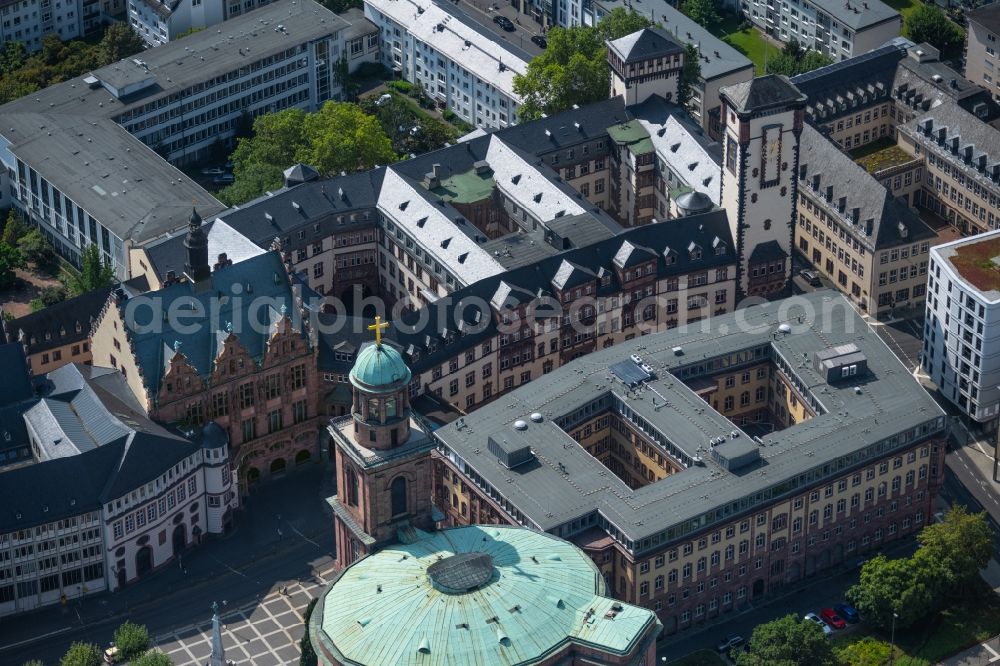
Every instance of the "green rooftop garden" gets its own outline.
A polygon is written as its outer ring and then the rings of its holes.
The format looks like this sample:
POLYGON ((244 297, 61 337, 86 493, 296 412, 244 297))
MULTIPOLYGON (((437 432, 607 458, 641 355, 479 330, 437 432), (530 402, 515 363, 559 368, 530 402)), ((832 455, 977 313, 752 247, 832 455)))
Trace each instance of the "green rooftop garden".
POLYGON ((962 277, 982 291, 1000 290, 1000 267, 993 259, 1000 256, 1000 239, 990 239, 976 242, 971 242, 955 247, 955 253, 950 260, 962 277))
POLYGON ((483 174, 479 174, 473 169, 468 171, 455 174, 441 181, 439 186, 431 191, 444 201, 455 203, 472 203, 484 200, 491 195, 495 187, 492 169, 483 174))
POLYGON ((850 152, 852 159, 870 173, 874 173, 883 169, 906 163, 914 159, 912 155, 896 145, 895 141, 887 137, 850 152))

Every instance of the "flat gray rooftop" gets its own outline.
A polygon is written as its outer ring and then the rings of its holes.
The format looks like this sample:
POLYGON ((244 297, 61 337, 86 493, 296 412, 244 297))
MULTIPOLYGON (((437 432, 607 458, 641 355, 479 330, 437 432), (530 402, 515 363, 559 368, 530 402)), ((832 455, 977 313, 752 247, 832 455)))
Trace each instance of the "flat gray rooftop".
POLYGON ((276 53, 347 28, 348 23, 312 0, 279 0, 273 3, 175 41, 93 71, 92 76, 115 88, 135 85, 152 77, 153 83, 137 93, 119 99, 103 86, 91 87, 84 80, 89 74, 67 80, 0 106, 0 114, 29 111, 81 115, 112 118, 132 108, 166 96, 173 95, 195 84, 204 82, 276 53))
POLYGON ((638 551, 661 545, 694 529, 753 510, 754 506, 803 489, 904 445, 939 432, 944 428, 944 413, 842 296, 832 291, 819 292, 750 308, 681 329, 652 334, 587 355, 434 432, 437 439, 515 506, 533 525, 547 531, 596 512, 622 542, 638 551), (758 454, 753 454, 746 435, 696 395, 681 381, 725 371, 717 359, 743 352, 742 363, 728 366, 736 368, 769 359, 787 370, 786 376, 814 406, 818 416, 767 436, 755 444, 758 454), (644 421, 646 433, 673 446, 675 460, 690 461, 687 469, 634 491, 575 442, 555 423, 594 417, 609 406, 636 422, 644 421), (869 375, 830 385, 812 367, 813 352, 853 342, 868 359, 869 375), (516 431, 517 440, 529 442, 536 460, 508 470, 488 452, 487 440, 514 433, 515 420, 527 421, 527 429, 516 431), (637 390, 629 390, 608 371, 610 365, 634 355, 652 367, 658 377, 637 390), (712 440, 726 439, 719 454, 755 461, 730 472, 712 459, 712 440), (529 419, 533 411, 543 415, 541 423, 529 419), (781 322, 793 327, 790 333, 779 332, 781 322))
POLYGON ((125 240, 141 243, 176 229, 187 223, 194 205, 205 219, 222 211, 225 207, 209 193, 111 120, 102 118, 92 119, 73 114, 10 113, 2 115, 0 131, 11 143, 10 150, 117 236, 125 240))

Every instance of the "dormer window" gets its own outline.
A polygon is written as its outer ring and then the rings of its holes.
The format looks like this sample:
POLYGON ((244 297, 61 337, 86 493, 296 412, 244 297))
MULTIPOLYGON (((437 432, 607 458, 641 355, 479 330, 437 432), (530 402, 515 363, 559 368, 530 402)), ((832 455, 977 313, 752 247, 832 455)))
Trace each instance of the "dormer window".
POLYGON ((602 278, 602 286, 609 286, 611 282, 611 277, 610 273, 606 273, 602 278))
POLYGON ((701 259, 702 255, 702 248, 693 242, 689 244, 688 249, 689 255, 691 260, 697 260, 701 259))

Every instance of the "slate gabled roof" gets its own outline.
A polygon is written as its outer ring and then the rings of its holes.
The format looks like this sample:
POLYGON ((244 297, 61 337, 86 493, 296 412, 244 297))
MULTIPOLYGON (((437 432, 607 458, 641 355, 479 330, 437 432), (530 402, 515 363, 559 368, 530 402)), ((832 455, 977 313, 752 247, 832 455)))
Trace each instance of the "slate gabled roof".
MULTIPOLYGON (((291 314, 298 310, 286 270, 277 252, 268 252, 242 262, 218 269, 202 284, 178 283, 142 297, 156 301, 163 312, 170 312, 172 307, 182 312, 183 322, 194 332, 180 332, 164 322, 162 327, 148 327, 149 307, 135 307, 135 321, 128 324, 131 348, 139 363, 145 387, 153 394, 158 391, 165 367, 164 361, 172 349, 180 351, 201 376, 209 376, 220 343, 217 333, 231 323, 241 344, 254 359, 262 359, 268 338, 283 306, 291 314), (231 297, 227 301, 210 304, 220 295, 231 297)), ((128 301, 123 301, 119 307, 124 309, 128 301)))
MULTIPOLYGON (((667 264, 662 254, 657 255, 657 273, 659 277, 684 274, 700 269, 706 270, 735 263, 734 245, 725 211, 717 210, 706 213, 627 229, 615 237, 561 253, 527 266, 514 269, 474 283, 418 310, 404 315, 396 338, 405 353, 412 348, 417 353, 407 360, 415 376, 496 335, 497 327, 493 311, 480 305, 490 304, 503 284, 504 298, 512 295, 517 299, 531 299, 544 290, 560 272, 581 276, 589 274, 589 280, 595 279, 597 271, 607 271, 624 241, 646 248, 665 248, 679 238, 694 242, 704 248, 712 247, 716 236, 724 242, 726 249, 720 254, 704 252, 701 259, 694 259, 686 252, 677 252, 672 264, 667 264), (456 336, 446 345, 438 332, 428 335, 426 326, 418 325, 420 321, 447 322, 454 329, 454 322, 461 320, 470 332, 456 336)), ((597 285, 597 297, 621 290, 613 270, 609 286, 597 285)))
POLYGON ((29 370, 22 345, 17 342, 12 342, 0 345, 0 367, 3 371, 4 381, 0 383, 0 405, 6 405, 25 400, 30 399, 33 394, 29 370))
POLYGON ((807 98, 783 75, 770 74, 733 85, 720 88, 720 94, 732 103, 737 112, 744 113, 763 110, 773 107, 805 102, 807 98))
POLYGON ((608 47, 627 64, 684 52, 684 47, 674 40, 670 34, 658 27, 642 29, 613 41, 608 41, 608 47))
POLYGON ((972 9, 966 11, 966 15, 969 21, 977 23, 981 25, 994 34, 1000 34, 1000 2, 993 2, 993 3, 985 5, 972 9))
POLYGON ((633 265, 650 260, 656 257, 656 253, 651 249, 633 244, 630 240, 624 240, 614 258, 614 263, 621 268, 627 268, 633 265))
POLYGON ((843 226, 870 249, 934 238, 935 234, 912 209, 895 199, 884 186, 811 125, 805 124, 800 140, 800 194, 825 200, 826 187, 833 185, 833 199, 823 205, 837 212, 841 196, 846 198, 845 214, 848 219, 854 208, 859 208, 858 225, 853 225, 846 219, 840 219, 843 226), (871 236, 864 234, 868 219, 874 222, 871 236), (818 190, 813 190, 814 177, 820 176, 818 190), (906 231, 905 240, 900 231, 900 224, 906 231))
POLYGON ((8 340, 15 341, 19 339, 27 346, 29 355, 69 344, 81 342, 89 338, 92 321, 99 314, 111 292, 111 288, 103 288, 54 304, 39 311, 18 318, 5 324, 8 340))
POLYGON ((45 384, 47 395, 28 407, 23 416, 46 443, 41 461, 5 472, 0 487, 0 532, 26 527, 98 509, 106 502, 119 497, 153 480, 196 450, 198 445, 152 422, 139 407, 120 373, 112 369, 70 364, 48 374, 45 384), (60 432, 65 437, 58 443, 43 434, 60 432), (64 450, 49 456, 56 447, 64 450))

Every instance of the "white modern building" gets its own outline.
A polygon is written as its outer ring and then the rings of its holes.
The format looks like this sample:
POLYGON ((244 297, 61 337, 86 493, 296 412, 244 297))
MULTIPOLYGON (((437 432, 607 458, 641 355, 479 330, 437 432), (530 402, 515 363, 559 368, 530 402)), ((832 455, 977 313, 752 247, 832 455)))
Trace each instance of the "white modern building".
MULTIPOLYGON (((159 46, 175 39, 180 35, 220 23, 226 19, 224 0, 169 0, 162 2, 158 0, 128 0, 128 19, 133 28, 146 42, 150 46, 159 46)), ((251 0, 247 4, 256 7, 258 3, 251 0)))
POLYGON ((30 448, 30 463, 0 468, 0 501, 6 509, 0 515, 0 617, 104 591, 113 591, 175 561, 182 552, 212 534, 221 534, 230 527, 239 499, 224 431, 213 423, 187 438, 152 423, 131 396, 123 375, 116 370, 72 364, 48 374, 42 397, 27 397, 3 407, 3 426, 12 439, 3 445, 30 448))
POLYGON ((101 19, 101 4, 99 0, 3 0, 0 4, 0 44, 10 41, 21 41, 29 53, 41 49, 43 37, 48 34, 57 34, 63 41, 78 38, 100 29, 103 25, 101 19))
POLYGON ((443 108, 448 108, 467 123, 487 129, 503 128, 517 123, 516 112, 520 100, 513 88, 514 75, 526 72, 526 56, 516 54, 512 48, 500 44, 431 2, 420 3, 413 0, 365 0, 365 15, 381 30, 382 62, 408 81, 422 86, 427 94, 443 108))
POLYGON ((967 416, 980 423, 995 421, 1000 413, 1000 231, 992 231, 931 248, 922 361, 923 369, 937 385, 941 394, 961 409, 967 416))
POLYGON ((879 0, 767 0, 740 0, 740 8, 744 16, 766 35, 786 43, 796 40, 804 47, 824 53, 836 62, 870 51, 899 36, 901 31, 902 20, 898 12, 879 0))
POLYGON ((987 89, 996 99, 1000 101, 1000 1, 966 11, 968 25, 965 54, 965 77, 987 89))

